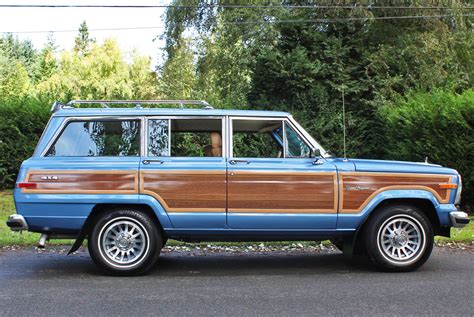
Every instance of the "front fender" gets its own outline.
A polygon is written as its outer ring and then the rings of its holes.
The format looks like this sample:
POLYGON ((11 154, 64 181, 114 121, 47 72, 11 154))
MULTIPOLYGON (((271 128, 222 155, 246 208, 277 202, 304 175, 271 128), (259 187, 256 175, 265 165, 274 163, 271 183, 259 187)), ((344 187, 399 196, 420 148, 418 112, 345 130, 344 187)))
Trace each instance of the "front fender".
POLYGON ((437 213, 441 226, 449 226, 449 212, 456 209, 455 205, 447 204, 440 204, 436 198, 431 192, 424 190, 411 190, 403 189, 401 190, 390 190, 384 191, 373 197, 369 203, 358 213, 339 213, 337 227, 338 230, 353 230, 360 227, 375 208, 384 201, 391 199, 421 199, 430 201, 433 205, 437 213))

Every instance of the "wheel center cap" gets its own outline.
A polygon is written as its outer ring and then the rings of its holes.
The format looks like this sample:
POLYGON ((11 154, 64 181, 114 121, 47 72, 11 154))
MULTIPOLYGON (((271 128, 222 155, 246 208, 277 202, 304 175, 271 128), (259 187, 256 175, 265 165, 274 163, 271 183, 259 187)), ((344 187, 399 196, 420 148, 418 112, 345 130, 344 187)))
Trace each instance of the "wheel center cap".
POLYGON ((407 243, 408 239, 406 234, 405 231, 399 230, 397 230, 394 234, 392 238, 393 244, 396 246, 403 246, 407 243))
POLYGON ((127 250, 131 248, 132 244, 130 237, 123 235, 121 235, 117 238, 116 243, 117 247, 122 250, 127 250))

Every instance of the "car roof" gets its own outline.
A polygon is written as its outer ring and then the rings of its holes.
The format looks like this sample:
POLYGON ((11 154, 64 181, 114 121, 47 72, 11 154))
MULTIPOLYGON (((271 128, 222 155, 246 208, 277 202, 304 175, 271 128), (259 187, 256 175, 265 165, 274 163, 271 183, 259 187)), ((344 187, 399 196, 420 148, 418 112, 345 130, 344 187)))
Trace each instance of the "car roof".
POLYGON ((63 108, 54 113, 53 116, 58 117, 77 117, 100 116, 238 116, 261 117, 286 117, 290 115, 289 113, 285 112, 261 110, 244 110, 210 109, 191 109, 187 108, 183 109, 177 108, 63 108))

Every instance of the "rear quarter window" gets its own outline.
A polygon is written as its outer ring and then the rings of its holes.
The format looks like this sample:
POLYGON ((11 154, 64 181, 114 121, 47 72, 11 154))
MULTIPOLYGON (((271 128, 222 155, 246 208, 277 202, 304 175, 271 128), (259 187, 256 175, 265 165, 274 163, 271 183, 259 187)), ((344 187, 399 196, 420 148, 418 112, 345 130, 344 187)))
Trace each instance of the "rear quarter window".
POLYGON ((73 121, 68 123, 52 146, 47 152, 46 156, 53 157, 66 157, 70 156, 81 157, 112 156, 139 156, 140 150, 140 120, 127 120, 101 121, 97 120, 95 121, 73 121))

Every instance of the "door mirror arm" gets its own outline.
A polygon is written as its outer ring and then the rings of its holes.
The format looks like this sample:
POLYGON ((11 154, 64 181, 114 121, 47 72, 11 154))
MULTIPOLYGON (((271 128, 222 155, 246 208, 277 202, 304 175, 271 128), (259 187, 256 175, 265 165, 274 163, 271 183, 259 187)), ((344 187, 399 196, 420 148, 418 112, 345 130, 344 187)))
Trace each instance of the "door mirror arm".
POLYGON ((314 165, 320 165, 324 164, 324 160, 320 157, 316 158, 312 163, 314 165))
POLYGON ((314 158, 313 162, 311 163, 314 165, 320 165, 324 164, 324 160, 319 149, 312 149, 310 155, 310 157, 314 158))

